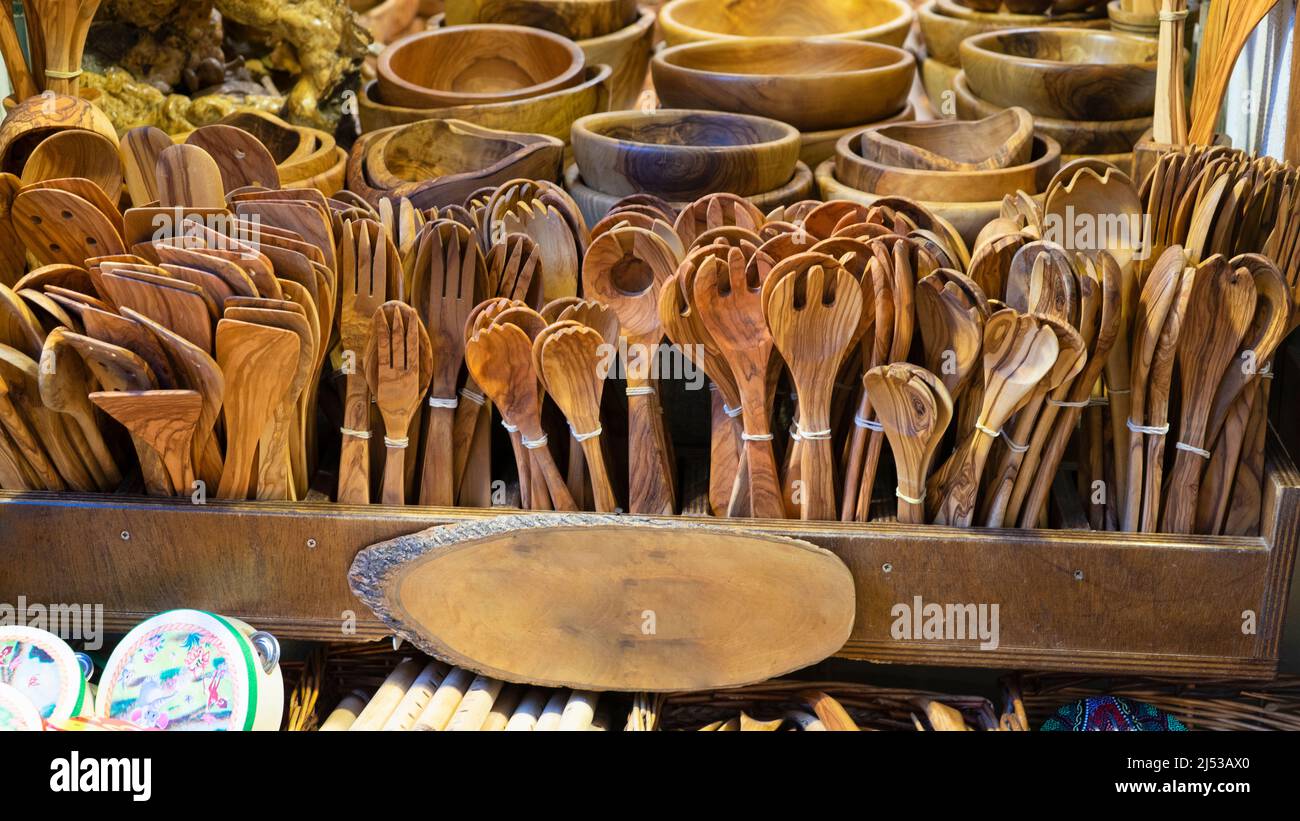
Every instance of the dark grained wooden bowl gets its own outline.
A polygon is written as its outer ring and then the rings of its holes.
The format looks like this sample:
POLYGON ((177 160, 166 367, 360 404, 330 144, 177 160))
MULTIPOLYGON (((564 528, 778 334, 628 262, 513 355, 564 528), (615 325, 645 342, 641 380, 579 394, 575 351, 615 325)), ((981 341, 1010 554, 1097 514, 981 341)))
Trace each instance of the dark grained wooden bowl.
POLYGON ((760 0, 671 0, 660 10, 659 27, 669 46, 693 41, 762 36, 834 37, 843 39, 866 40, 902 47, 916 14, 905 0, 760 0))
POLYGON ((627 111, 596 114, 575 121, 572 131, 573 152, 586 184, 603 193, 618 196, 645 192, 676 201, 692 200, 713 192, 728 192, 744 196, 762 193, 785 185, 793 176, 800 150, 800 132, 786 123, 754 116, 693 110, 664 109, 651 112, 627 111))
POLYGON ((607 35, 632 23, 637 17, 636 0, 447 0, 444 5, 447 25, 458 25, 484 23, 518 25, 547 30, 576 41, 607 35))
POLYGON ((409 35, 390 44, 379 57, 377 66, 379 97, 388 105, 430 108, 495 103, 533 97, 577 84, 582 75, 586 57, 576 43, 566 38, 543 30, 517 26, 483 24, 438 28, 409 35))
POLYGON ((864 192, 887 196, 901 196, 932 202, 981 202, 997 200, 1020 189, 1031 195, 1042 193, 1060 166, 1060 145, 1046 136, 1036 135, 1029 162, 1008 168, 955 171, 924 170, 883 165, 866 159, 862 156, 860 146, 863 132, 859 131, 846 136, 837 144, 834 168, 836 179, 841 183, 864 192))
POLYGON ((652 58, 651 69, 657 94, 667 107, 730 111, 772 118, 790 124, 803 131, 821 131, 877 121, 902 109, 915 77, 915 58, 900 48, 875 43, 824 38, 767 37, 689 43, 665 49, 652 58))
POLYGON ((1061 27, 1015 29, 978 34, 963 41, 959 48, 962 66, 972 91, 983 99, 1002 107, 1020 105, 1037 116, 1073 120, 1118 120, 1150 116, 1154 109, 1157 41, 1136 35, 1090 29, 1061 27))

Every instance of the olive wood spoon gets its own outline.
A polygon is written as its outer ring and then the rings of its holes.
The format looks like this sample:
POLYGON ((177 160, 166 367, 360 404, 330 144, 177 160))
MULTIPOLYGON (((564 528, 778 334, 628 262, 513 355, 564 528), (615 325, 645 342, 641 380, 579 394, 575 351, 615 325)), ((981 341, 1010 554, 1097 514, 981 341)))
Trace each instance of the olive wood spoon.
POLYGON ((404 505, 406 500, 406 461, 408 457, 409 434, 432 376, 433 354, 429 337, 415 309, 399 301, 388 301, 375 313, 370 343, 365 356, 366 378, 384 421, 386 454, 382 486, 382 502, 388 505, 404 505))
POLYGON ((560 328, 552 333, 538 337, 534 344, 535 355, 539 354, 542 375, 549 394, 567 418, 575 441, 579 443, 590 475, 596 510, 600 512, 614 512, 619 508, 599 438, 602 431, 600 409, 605 379, 604 369, 606 340, 597 330, 579 325, 575 322, 573 326, 560 328))
POLYGON ((922 524, 925 520, 925 490, 927 473, 951 421, 953 408, 950 395, 942 380, 926 369, 907 363, 897 363, 869 369, 864 378, 865 390, 872 395, 872 403, 893 453, 897 477, 898 520, 906 524, 922 524))

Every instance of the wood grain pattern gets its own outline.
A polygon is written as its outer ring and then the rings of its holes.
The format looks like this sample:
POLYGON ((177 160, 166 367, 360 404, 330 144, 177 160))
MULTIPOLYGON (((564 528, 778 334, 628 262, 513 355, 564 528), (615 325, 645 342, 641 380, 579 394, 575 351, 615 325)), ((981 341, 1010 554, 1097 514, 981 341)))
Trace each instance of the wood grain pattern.
POLYGON ((160 153, 173 144, 171 138, 160 129, 149 126, 142 126, 129 130, 119 141, 119 152, 124 172, 124 180, 130 200, 136 207, 144 206, 160 199, 156 172, 157 160, 160 153))
POLYGON ((89 400, 120 423, 130 432, 138 452, 144 449, 152 450, 163 462, 169 482, 167 487, 150 487, 150 492, 156 495, 190 495, 194 478, 191 459, 191 450, 195 427, 201 413, 202 397, 195 391, 181 390, 123 391, 89 393, 89 400))
POLYGON ((620 508, 610 476, 599 433, 602 429, 600 410, 605 380, 601 367, 603 347, 609 343, 599 331, 576 324, 572 327, 562 328, 544 338, 540 336, 534 343, 534 356, 540 360, 540 372, 549 394, 568 420, 574 435, 583 437, 580 444, 590 475, 596 511, 608 513, 617 512, 620 508))
POLYGON ((87 458, 95 461, 104 479, 100 489, 107 491, 115 489, 122 479, 122 475, 100 429, 93 407, 87 397, 94 388, 92 377, 79 355, 65 339, 63 329, 55 329, 47 336, 41 356, 38 379, 41 400, 50 409, 72 417, 90 448, 87 458))
POLYGON ((507 24, 545 29, 573 40, 582 40, 609 34, 630 24, 637 16, 637 0, 452 0, 446 4, 446 25, 455 26, 478 23, 507 24))
POLYGON ((398 505, 406 503, 406 464, 409 457, 408 436, 428 388, 434 366, 432 349, 428 334, 415 309, 401 302, 388 301, 373 316, 370 340, 365 356, 366 379, 384 422, 386 455, 382 492, 383 504, 398 505))
POLYGON ((761 116, 788 123, 803 132, 817 132, 871 123, 893 116, 903 108, 915 76, 915 59, 901 49, 876 43, 841 40, 821 40, 811 47, 806 39, 797 37, 755 37, 742 39, 694 42, 665 49, 654 56, 650 65, 656 91, 665 107, 724 111, 761 116))
POLYGON ((225 206, 225 191, 220 167, 210 154, 196 146, 180 144, 163 149, 158 155, 155 172, 158 183, 159 204, 164 207, 188 207, 221 208, 225 206))
POLYGON ((745 115, 671 109, 652 112, 613 112, 591 115, 574 123, 572 136, 574 155, 585 182, 602 193, 617 196, 646 192, 677 201, 687 201, 716 192, 729 192, 744 196, 764 193, 785 185, 794 174, 800 147, 799 134, 793 127, 770 119, 745 115))
POLYGON ((900 124, 870 128, 864 131, 858 146, 864 158, 883 165, 926 170, 968 171, 1008 168, 1027 163, 1031 157, 1034 122, 1028 111, 1017 106, 987 117, 966 121, 958 120, 900 124))
POLYGON ((24 185, 53 179, 70 178, 85 178, 94 183, 115 201, 120 197, 123 183, 123 173, 116 142, 96 132, 73 129, 52 134, 33 149, 24 165, 21 178, 24 185))
POLYGON ((186 139, 186 144, 201 148, 213 158, 220 172, 224 190, 228 192, 246 186, 257 186, 269 189, 279 189, 281 182, 276 162, 266 147, 253 135, 235 126, 217 123, 196 128, 186 139))
POLYGON ((0 130, 0 171, 19 175, 31 149, 52 133, 67 129, 78 129, 94 131, 108 138, 117 140, 116 132, 109 117, 90 102, 79 97, 56 93, 38 95, 24 100, 7 112, 0 130))
POLYGON ((852 581, 844 565, 828 553, 803 542, 687 524, 588 515, 580 518, 520 516, 473 523, 377 545, 359 555, 350 576, 354 589, 410 641, 460 666, 497 678, 596 690, 632 688, 651 691, 694 689, 708 682, 739 684, 803 666, 834 651, 847 637, 852 623, 852 581), (510 596, 517 606, 489 621, 439 618, 430 601, 455 601, 457 611, 501 601, 490 589, 500 585, 532 594, 510 596), (595 573, 634 582, 637 593, 627 598, 624 583, 571 586, 561 580, 595 573), (647 612, 660 618, 656 631, 648 634, 639 627, 647 612), (747 591, 764 590, 762 608, 745 602, 747 591), (486 562, 497 569, 492 575, 460 571, 486 562), (698 580, 685 590, 679 585, 682 577, 698 580), (615 527, 620 535, 613 551, 609 537, 615 527))
POLYGON ((31 255, 42 265, 61 263, 81 266, 87 258, 126 252, 119 231, 101 211, 85 199, 61 190, 29 188, 20 192, 13 202, 13 218, 16 231, 31 255))
MULTIPOLYGON (((350 367, 345 368, 346 386, 343 427, 351 432, 370 432, 369 392, 361 365, 369 342, 372 327, 370 323, 374 313, 386 300, 388 275, 387 271, 389 239, 378 224, 368 221, 345 222, 339 242, 341 293, 339 334, 344 355, 350 357, 350 367)), ((365 504, 369 502, 369 437, 346 432, 342 440, 338 478, 337 502, 348 504, 365 504)))
POLYGON ((922 524, 925 518, 924 503, 926 481, 929 468, 952 419, 953 409, 951 397, 939 378, 924 369, 904 363, 874 367, 864 375, 864 385, 893 452, 897 475, 898 518, 901 523, 922 524))
POLYGON ((700 40, 729 39, 769 35, 802 36, 827 36, 842 39, 865 40, 901 47, 915 18, 909 4, 896 0, 814 0, 792 7, 777 0, 741 0, 723 5, 704 0, 672 0, 661 8, 659 26, 669 45, 700 40))

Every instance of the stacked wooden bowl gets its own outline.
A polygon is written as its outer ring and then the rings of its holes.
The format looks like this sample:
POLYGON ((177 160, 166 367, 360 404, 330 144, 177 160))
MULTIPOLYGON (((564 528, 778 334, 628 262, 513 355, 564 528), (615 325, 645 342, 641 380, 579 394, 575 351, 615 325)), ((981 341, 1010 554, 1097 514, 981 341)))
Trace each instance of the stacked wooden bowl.
POLYGON ((671 108, 704 109, 762 116, 790 124, 801 132, 801 161, 812 167, 833 154, 835 142, 847 133, 872 125, 913 119, 913 112, 907 100, 915 75, 915 60, 909 53, 897 47, 861 41, 791 37, 756 37, 750 38, 694 42, 668 48, 655 55, 651 65, 655 89, 662 104, 671 108))
POLYGON ((918 8, 918 19, 927 57, 922 62, 922 80, 928 97, 936 109, 944 110, 943 106, 953 90, 953 79, 960 70, 959 45, 966 38, 979 34, 1012 28, 1069 26, 1106 28, 1107 22, 1100 6, 1080 11, 1053 9, 1043 13, 1019 13, 1008 11, 980 11, 973 7, 976 3, 965 5, 954 0, 930 0, 918 8))
POLYGON ((810 197, 813 179, 810 169, 799 161, 800 134, 793 126, 771 119, 749 115, 685 109, 663 109, 656 111, 622 111, 586 116, 573 124, 572 143, 576 163, 566 171, 566 186, 593 225, 621 198, 635 194, 652 195, 674 204, 685 204, 711 193, 730 193, 748 198, 763 212, 810 197))
POLYGON ((951 223, 971 246, 982 227, 999 214, 1003 198, 1020 192, 1035 198, 1043 193, 1060 167, 1060 146, 1054 139, 1035 133, 1032 117, 1023 109, 1014 107, 979 121, 947 120, 873 127, 844 136, 836 146, 836 156, 818 167, 817 178, 825 199, 840 198, 869 203, 881 198, 906 197, 916 200, 951 223))
POLYGON ((386 47, 378 60, 378 77, 362 89, 359 111, 364 132, 430 119, 458 119, 489 128, 544 134, 565 139, 575 118, 608 108, 611 71, 608 66, 589 66, 579 45, 567 38, 541 29, 513 25, 477 24, 429 29, 398 40, 386 47))
POLYGON ((669 45, 705 40, 771 36, 827 37, 878 42, 901 47, 909 32, 915 15, 906 0, 808 0, 796 3, 785 0, 671 0, 660 10, 659 25, 662 34, 669 45))
POLYGON ((1133 146, 1152 122, 1156 80, 1156 41, 1143 36, 1081 28, 1039 28, 997 31, 970 37, 958 46, 963 70, 954 80, 958 113, 964 117, 980 117, 1009 105, 1023 105, 1034 117, 1038 132, 1057 140, 1067 158, 1083 155, 1101 157, 1122 167, 1131 167, 1133 146))
POLYGON ((574 40, 585 56, 587 65, 608 65, 612 72, 609 85, 612 109, 631 108, 641 94, 654 40, 655 11, 649 7, 637 7, 636 0, 449 0, 445 4, 445 14, 431 22, 430 28, 443 24, 454 26, 470 24, 510 24, 543 29, 574 40))
POLYGON ((562 165, 565 144, 556 137, 493 130, 462 121, 431 119, 363 134, 354 145, 347 166, 347 187, 378 209, 381 199, 406 198, 419 210, 462 204, 476 190, 519 178, 558 181, 562 165))

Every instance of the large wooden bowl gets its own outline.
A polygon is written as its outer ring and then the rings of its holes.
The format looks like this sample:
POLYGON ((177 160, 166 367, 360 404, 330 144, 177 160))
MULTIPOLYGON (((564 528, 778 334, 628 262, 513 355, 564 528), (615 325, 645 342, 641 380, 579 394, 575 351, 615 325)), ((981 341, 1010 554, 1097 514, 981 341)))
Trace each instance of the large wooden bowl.
POLYGON ((627 111, 591 115, 574 122, 572 133, 573 153, 586 183, 601 192, 619 197, 637 193, 650 193, 671 200, 692 200, 710 193, 727 192, 745 196, 766 192, 787 184, 793 175, 800 151, 800 133, 787 123, 746 115, 692 110, 666 109, 651 112, 627 111))
MULTIPOLYGON (((1076 121, 1034 116, 1036 133, 1050 137, 1060 143, 1063 154, 1115 154, 1130 153, 1141 136, 1152 127, 1153 118, 1149 116, 1130 120, 1092 121, 1076 121)), ((958 72, 952 82, 957 114, 962 119, 978 119, 1000 111, 1001 107, 977 97, 971 90, 963 72, 958 72)))
POLYGON ((1030 159, 1034 129, 1032 117, 1023 108, 1013 107, 988 117, 973 120, 943 119, 919 123, 905 123, 877 126, 860 130, 855 145, 864 158, 881 165, 922 170, 960 171, 995 170, 1023 164, 1030 159))
POLYGON ((406 36, 385 47, 377 63, 379 96, 386 104, 424 108, 494 103, 530 98, 579 83, 586 58, 577 44, 567 38, 543 30, 517 26, 483 24, 432 29, 406 36))
POLYGON ((884 196, 901 196, 933 202, 976 202, 997 200, 1018 190, 1031 194, 1042 192, 1060 166, 1061 147, 1052 139, 1036 134, 1030 162, 1007 168, 972 171, 951 171, 923 170, 883 165, 864 159, 860 151, 861 131, 846 136, 837 144, 834 165, 836 180, 857 190, 884 196))
POLYGON ((470 193, 485 186, 496 186, 515 178, 557 180, 563 159, 564 143, 555 137, 499 131, 456 120, 427 120, 362 135, 353 146, 347 169, 348 187, 377 207, 381 198, 406 197, 420 210, 462 203, 470 193))
POLYGON ((916 113, 911 101, 905 103, 903 108, 892 116, 873 123, 863 123, 848 127, 812 132, 801 132, 801 141, 800 161, 812 168, 816 167, 825 160, 834 156, 835 146, 841 138, 847 134, 869 127, 911 121, 915 119, 916 113))
POLYGON ((728 111, 762 116, 788 123, 803 131, 820 131, 876 121, 902 109, 915 77, 915 59, 903 49, 876 43, 825 38, 757 37, 741 39, 694 42, 668 48, 656 54, 650 63, 655 89, 662 103, 667 107, 728 111))
POLYGON ((550 135, 568 141, 572 124, 577 118, 608 109, 611 69, 607 66, 587 66, 583 83, 532 98, 491 104, 458 106, 434 109, 427 109, 385 105, 376 100, 374 94, 377 81, 366 84, 358 96, 360 118, 363 132, 430 119, 460 119, 490 128, 550 135))
POLYGON ((573 40, 580 40, 604 36, 630 25, 637 17, 636 0, 447 0, 444 4, 447 25, 454 26, 483 23, 525 26, 547 30, 573 40))
POLYGON ((1068 15, 1064 21, 1058 18, 1045 16, 1038 18, 1009 20, 1000 15, 983 15, 983 19, 971 19, 951 15, 942 9, 938 0, 931 0, 917 10, 921 34, 928 57, 950 66, 960 66, 959 47, 962 40, 974 35, 996 30, 1034 25, 1039 26, 1067 26, 1106 29, 1107 20, 1079 20, 1076 15, 1068 15))
MULTIPOLYGON (((1001 198, 982 202, 961 202, 922 200, 915 197, 910 197, 950 224, 961 237, 968 247, 973 247, 980 231, 989 222, 1001 215, 1001 198)), ((859 190, 840 181, 835 175, 835 161, 831 159, 822 163, 815 171, 815 178, 824 200, 841 199, 871 205, 885 196, 859 190)), ((1044 197, 1039 193, 1032 198, 1041 206, 1044 197)))
MULTIPOLYGON (((794 174, 787 183, 775 189, 746 197, 752 203, 765 213, 780 206, 793 204, 813 197, 814 181, 812 169, 800 161, 796 166, 794 174)), ((565 170, 565 187, 579 206, 588 225, 594 225, 607 214, 622 197, 601 192, 592 188, 583 181, 580 170, 575 162, 565 170)), ((679 212, 689 205, 692 200, 682 200, 669 203, 679 212)))
POLYGON ((830 37, 878 42, 901 47, 910 30, 915 14, 906 0, 805 0, 801 3, 785 0, 672 0, 661 8, 659 19, 660 30, 669 45, 704 40, 767 36, 830 37))
POLYGON ((991 32, 964 39, 959 48, 961 63, 972 91, 981 98, 1002 107, 1020 105, 1037 116, 1073 120, 1119 120, 1150 116, 1154 109, 1157 41, 1136 35, 1079 28, 1030 28, 991 32))

